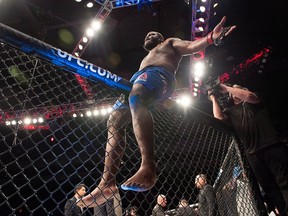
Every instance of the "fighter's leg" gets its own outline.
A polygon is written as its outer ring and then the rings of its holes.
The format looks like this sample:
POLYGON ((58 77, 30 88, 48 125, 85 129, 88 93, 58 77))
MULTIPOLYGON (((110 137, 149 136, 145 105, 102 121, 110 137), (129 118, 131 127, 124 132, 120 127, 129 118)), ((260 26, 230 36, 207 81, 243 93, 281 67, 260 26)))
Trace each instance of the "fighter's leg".
POLYGON ((157 180, 154 150, 154 137, 153 118, 151 113, 148 108, 148 105, 154 103, 154 97, 151 90, 148 90, 144 85, 140 84, 134 84, 129 97, 129 103, 130 109, 132 116, 132 121, 134 133, 137 141, 142 158, 141 165, 138 171, 129 179, 125 183, 121 185, 121 188, 125 190, 144 191, 148 190, 153 187, 157 180))
POLYGON ((118 172, 121 160, 124 153, 125 143, 125 129, 127 124, 131 122, 131 112, 127 109, 121 109, 119 110, 114 110, 111 114, 109 118, 107 123, 108 137, 106 145, 106 150, 105 157, 103 174, 100 182, 96 188, 89 194, 82 198, 78 205, 84 207, 93 207, 101 204, 105 202, 109 199, 113 197, 117 193, 119 193, 118 189, 116 185, 116 176, 118 172))

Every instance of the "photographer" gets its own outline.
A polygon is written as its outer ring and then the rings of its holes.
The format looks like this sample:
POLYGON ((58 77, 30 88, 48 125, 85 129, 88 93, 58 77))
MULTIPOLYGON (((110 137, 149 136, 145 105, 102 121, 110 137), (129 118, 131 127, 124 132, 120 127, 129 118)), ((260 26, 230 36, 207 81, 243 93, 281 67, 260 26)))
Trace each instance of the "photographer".
POLYGON ((213 114, 215 118, 225 121, 233 126, 234 129, 244 146, 247 158, 255 176, 265 192, 273 202, 281 216, 287 216, 288 204, 288 154, 287 147, 280 138, 279 134, 270 122, 267 110, 263 102, 258 95, 239 85, 233 85, 232 87, 224 84, 219 84, 217 87, 217 91, 222 94, 228 93, 231 101, 232 101, 232 106, 228 107, 222 111, 217 98, 219 94, 212 93, 212 89, 208 90, 209 98, 213 104, 213 114))

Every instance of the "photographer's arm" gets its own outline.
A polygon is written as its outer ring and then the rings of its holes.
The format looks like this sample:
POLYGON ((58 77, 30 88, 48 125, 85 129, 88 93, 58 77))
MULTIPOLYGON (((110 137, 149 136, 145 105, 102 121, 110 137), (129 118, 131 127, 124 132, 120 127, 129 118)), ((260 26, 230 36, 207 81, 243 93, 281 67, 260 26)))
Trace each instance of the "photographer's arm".
POLYGON ((213 106, 213 113, 214 117, 220 120, 226 120, 227 118, 228 117, 224 114, 222 112, 219 102, 218 103, 217 99, 215 95, 210 95, 209 98, 212 102, 213 106))
MULTIPOLYGON (((261 101, 261 100, 256 94, 252 92, 247 89, 244 88, 232 87, 222 84, 220 84, 221 90, 222 93, 226 93, 226 92, 231 94, 233 98, 237 98, 248 103, 260 103, 261 101)), ((235 99, 234 102, 236 102, 235 99)))

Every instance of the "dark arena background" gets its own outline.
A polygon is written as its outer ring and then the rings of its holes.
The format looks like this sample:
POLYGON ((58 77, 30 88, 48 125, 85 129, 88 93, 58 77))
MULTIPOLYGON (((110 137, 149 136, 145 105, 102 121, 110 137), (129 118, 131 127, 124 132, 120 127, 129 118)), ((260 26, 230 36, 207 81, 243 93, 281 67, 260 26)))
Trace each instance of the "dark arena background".
MULTIPOLYGON (((73 0, 50 1, 44 0, 10 0, 1 2, 0 29, 0 135, 0 214, 4 216, 12 215, 57 216, 64 215, 64 206, 67 200, 72 197, 75 184, 84 183, 87 187, 87 194, 97 186, 101 178, 107 138, 107 121, 113 105, 121 94, 129 92, 131 86, 128 81, 144 56, 142 45, 146 33, 151 30, 162 32, 165 37, 177 37, 188 40, 200 37, 193 26, 193 20, 200 1, 183 0, 129 1, 93 1, 94 7, 88 8, 85 1, 77 2, 73 0), (86 23, 96 17, 100 19, 104 25, 99 35, 84 45, 86 23)), ((120 190, 120 198, 114 199, 114 204, 122 213, 104 213, 104 205, 93 208, 85 208, 86 215, 125 215, 125 210, 132 205, 137 207, 139 216, 151 215, 158 194, 164 194, 167 198, 166 215, 175 215, 180 199, 186 198, 192 207, 197 209, 198 203, 197 196, 199 192, 195 185, 195 176, 202 173, 207 175, 209 184, 214 186, 219 214, 225 216, 241 215, 245 216, 262 215, 264 210, 258 186, 243 155, 243 147, 231 128, 212 117, 211 104, 205 91, 201 87, 194 96, 191 86, 192 80, 189 73, 191 62, 197 61, 197 56, 182 59, 177 76, 177 90, 171 99, 174 105, 170 108, 159 107, 152 110, 155 128, 155 147, 158 179, 156 185, 148 192, 136 192, 120 190), (184 107, 177 102, 183 92, 191 95, 193 99, 192 105, 184 107)), ((222 47, 211 46, 205 50, 205 62, 209 68, 207 76, 219 77, 222 81, 241 84, 253 90, 262 92, 270 110, 272 119, 283 137, 287 136, 287 112, 279 99, 287 90, 287 55, 282 45, 284 40, 284 23, 287 23, 287 6, 264 1, 260 4, 255 1, 208 1, 210 6, 209 15, 206 15, 206 32, 211 31, 224 14, 228 17, 227 25, 236 24, 238 28, 222 47), (220 4, 216 10, 212 6, 216 3, 220 4)), ((141 160, 138 148, 131 125, 128 125, 125 138, 127 145, 117 180, 118 186, 137 171, 141 160)))

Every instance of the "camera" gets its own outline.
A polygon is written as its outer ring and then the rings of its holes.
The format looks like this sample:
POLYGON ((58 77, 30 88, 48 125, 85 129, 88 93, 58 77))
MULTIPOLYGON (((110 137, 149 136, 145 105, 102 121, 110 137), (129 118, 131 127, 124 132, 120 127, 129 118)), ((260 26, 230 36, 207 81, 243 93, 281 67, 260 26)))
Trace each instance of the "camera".
POLYGON ((203 83, 203 87, 206 92, 210 91, 209 95, 207 96, 216 95, 214 96, 219 97, 221 96, 220 89, 220 83, 221 85, 220 78, 218 77, 214 78, 211 78, 207 80, 207 81, 203 83))
MULTIPOLYGON (((219 77, 215 77, 217 78, 211 78, 207 80, 207 81, 203 83, 203 87, 206 92, 208 93, 209 90, 209 92, 208 97, 212 95, 214 95, 217 99, 217 100, 222 108, 224 109, 230 106, 231 106, 231 102, 232 102, 230 97, 228 93, 222 93, 220 92, 221 88, 220 86, 221 82, 219 77)), ((229 85, 228 83, 227 85, 229 85)))
POLYGON ((208 91, 214 88, 215 88, 221 84, 220 79, 221 78, 217 77, 215 78, 211 78, 207 80, 207 81, 203 83, 203 87, 205 91, 208 91))

